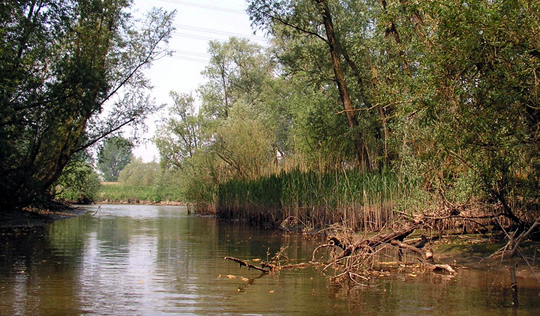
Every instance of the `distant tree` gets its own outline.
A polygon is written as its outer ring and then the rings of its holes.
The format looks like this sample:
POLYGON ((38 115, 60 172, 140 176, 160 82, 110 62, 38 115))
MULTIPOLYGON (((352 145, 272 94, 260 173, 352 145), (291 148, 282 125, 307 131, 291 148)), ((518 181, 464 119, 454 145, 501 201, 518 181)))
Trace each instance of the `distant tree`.
POLYGON ((226 42, 210 41, 209 46, 210 61, 202 73, 208 81, 200 89, 203 100, 203 110, 210 118, 221 119, 229 117, 231 109, 235 103, 242 102, 250 104, 258 100, 263 89, 265 81, 269 79, 269 74, 273 69, 273 64, 264 50, 262 46, 252 43, 249 40, 232 37, 226 42))
POLYGON ((170 95, 174 100, 174 104, 169 110, 169 115, 159 127, 153 140, 159 150, 161 158, 161 162, 164 167, 173 167, 183 170, 189 159, 193 157, 200 144, 201 138, 200 117, 197 113, 194 98, 190 95, 171 92, 170 95))
POLYGON ((128 140, 119 136, 115 136, 106 140, 98 155, 98 169, 101 173, 105 181, 117 181, 121 171, 130 163, 133 158, 132 150, 133 144, 128 140))
POLYGON ((160 175, 160 171, 159 164, 155 162, 145 163, 139 158, 135 158, 121 172, 118 180, 125 185, 130 186, 137 186, 150 187, 155 185, 160 175))
POLYGON ((212 170, 211 174, 214 182, 220 182, 234 177, 251 178, 264 173, 262 166, 272 166, 273 157, 275 157, 275 132, 271 129, 265 129, 271 124, 264 124, 269 117, 266 112, 261 99, 266 91, 266 87, 273 79, 272 75, 275 65, 262 46, 252 43, 247 40, 232 37, 225 43, 211 42, 209 46, 209 51, 211 58, 209 63, 203 72, 208 81, 200 87, 199 91, 202 101, 199 123, 202 128, 200 135, 203 139, 199 141, 200 147, 204 147, 198 154, 214 156, 214 159, 202 159, 197 161, 207 161, 206 170, 212 170))

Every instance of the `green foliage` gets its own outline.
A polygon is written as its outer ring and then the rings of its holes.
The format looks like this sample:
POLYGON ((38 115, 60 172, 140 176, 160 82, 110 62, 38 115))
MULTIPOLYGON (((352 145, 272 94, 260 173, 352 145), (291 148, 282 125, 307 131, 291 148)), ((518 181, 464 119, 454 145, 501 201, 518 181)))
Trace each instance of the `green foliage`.
MULTIPOLYGON (((539 196, 530 190, 538 184, 538 171, 535 167, 540 148, 535 140, 538 136, 539 113, 538 80, 535 73, 540 67, 540 59, 537 30, 540 25, 537 4, 522 6, 516 2, 492 2, 474 1, 444 6, 423 5, 415 14, 423 13, 423 23, 410 30, 411 41, 424 42, 424 46, 420 48, 410 45, 422 53, 418 60, 424 67, 418 69, 411 84, 420 89, 410 91, 416 113, 418 128, 412 138, 421 148, 415 149, 416 155, 426 163, 428 179, 438 190, 453 199, 459 195, 454 189, 462 187, 463 180, 479 190, 460 191, 498 205, 508 218, 517 223, 529 220, 539 196)), ((401 15, 402 20, 410 17, 401 15)))
POLYGON ((2 39, 0 43, 0 112, 0 205, 2 209, 23 207, 31 203, 47 202, 49 189, 57 180, 74 155, 82 152, 108 135, 129 124, 139 124, 151 113, 157 109, 146 93, 149 85, 141 70, 167 51, 163 44, 170 37, 172 15, 160 10, 150 12, 146 21, 137 24, 131 17, 128 11, 131 1, 101 1, 46 0, 42 1, 4 1, 0 7, 0 35, 2 39), (109 111, 103 111, 106 103, 109 111))
POLYGON ((198 89, 202 110, 195 114, 193 97, 176 95, 172 118, 161 128, 156 140, 163 154, 163 165, 181 169, 181 185, 187 200, 211 205, 224 217, 244 216, 269 221, 300 215, 307 222, 318 218, 322 224, 345 220, 353 227, 377 229, 392 217, 387 209, 395 209, 408 214, 428 208, 458 211, 474 202, 484 207, 487 214, 503 214, 514 224, 530 223, 539 212, 540 150, 538 145, 540 118, 539 89, 540 55, 540 4, 535 2, 503 1, 417 1, 253 0, 248 9, 254 25, 274 36, 267 50, 245 41, 233 39, 225 43, 211 43, 209 50, 212 58, 204 73, 208 81, 198 89))
POLYGON ((169 110, 169 116, 158 129, 153 139, 160 153, 162 166, 166 168, 175 167, 179 169, 186 168, 185 164, 189 164, 189 159, 193 157, 202 139, 201 122, 202 118, 196 113, 194 98, 190 95, 171 92, 170 94, 175 104, 169 110))
POLYGON ((164 202, 184 202, 186 199, 181 183, 181 175, 179 171, 171 169, 164 169, 160 168, 157 162, 144 163, 140 158, 134 158, 119 175, 119 182, 113 183, 107 183, 102 185, 99 196, 98 201, 119 202, 125 202, 134 203, 144 201, 148 201, 153 203, 164 202))
POLYGON ((209 80, 201 88, 201 94, 203 101, 203 111, 206 117, 216 119, 221 119, 229 117, 230 111, 235 103, 241 103, 252 104, 259 98, 265 83, 269 77, 269 72, 273 69, 273 65, 261 46, 249 42, 248 40, 231 37, 228 42, 222 43, 215 41, 210 42, 208 51, 211 56, 211 60, 203 72, 203 75, 209 80))
POLYGON ((91 164, 83 160, 76 159, 68 164, 61 176, 56 183, 55 188, 55 194, 57 198, 69 201, 73 201, 84 204, 89 203, 95 200, 100 189, 100 181, 98 175, 94 170, 91 164))
POLYGON ((209 205, 213 204, 216 185, 236 177, 255 178, 268 172, 267 167, 275 163, 277 148, 275 139, 276 130, 267 128, 272 125, 263 105, 259 101, 265 91, 265 84, 272 81, 271 72, 273 66, 268 57, 260 46, 241 39, 231 38, 227 43, 211 42, 209 51, 213 58, 203 73, 209 81, 198 89, 202 103, 200 113, 195 112, 195 101, 193 96, 171 93, 174 103, 170 111, 170 117, 160 126, 154 140, 161 153, 161 165, 165 168, 175 168, 181 171, 181 182, 186 198, 192 201, 203 201, 209 205))
POLYGON ((121 171, 129 164, 133 157, 132 151, 133 145, 129 140, 118 136, 114 136, 106 140, 98 155, 98 165, 97 163, 98 170, 100 170, 104 180, 110 182, 117 181, 121 171))
POLYGON ((125 185, 130 186, 136 187, 153 186, 157 179, 159 170, 159 166, 157 162, 144 163, 141 158, 135 158, 121 171, 118 180, 125 185))
POLYGON ((242 178, 247 179, 255 179, 269 171, 276 154, 272 152, 273 136, 259 121, 239 112, 243 110, 237 105, 233 114, 229 119, 223 122, 220 126, 215 129, 215 141, 209 148, 210 152, 215 154, 223 162, 219 170, 218 179, 242 178))
POLYGON ((119 183, 117 184, 107 184, 101 186, 98 197, 96 198, 96 202, 123 203, 134 203, 132 204, 147 202, 155 203, 166 202, 184 202, 184 198, 176 186, 130 186, 119 183))

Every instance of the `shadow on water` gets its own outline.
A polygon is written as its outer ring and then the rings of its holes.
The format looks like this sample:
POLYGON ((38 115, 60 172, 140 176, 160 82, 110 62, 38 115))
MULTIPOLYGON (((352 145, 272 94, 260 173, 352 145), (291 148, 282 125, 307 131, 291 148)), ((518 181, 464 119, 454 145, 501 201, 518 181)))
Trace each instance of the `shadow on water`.
POLYGON ((181 207, 138 206, 104 206, 98 211, 96 206, 90 207, 86 214, 46 226, 26 229, 3 229, 0 233, 1 248, 0 261, 0 315, 68 315, 85 314, 108 315, 199 314, 312 315, 505 315, 514 313, 518 315, 540 315, 540 288, 535 280, 518 278, 520 307, 512 310, 512 295, 509 284, 509 274, 493 270, 459 269, 456 277, 432 274, 427 275, 385 274, 372 280, 369 286, 354 287, 331 283, 313 267, 262 274, 258 271, 239 267, 237 263, 223 259, 227 256, 240 258, 254 264, 267 259, 283 248, 291 263, 308 262, 317 242, 271 230, 259 230, 242 223, 223 222, 213 218, 188 215, 186 209, 181 207))

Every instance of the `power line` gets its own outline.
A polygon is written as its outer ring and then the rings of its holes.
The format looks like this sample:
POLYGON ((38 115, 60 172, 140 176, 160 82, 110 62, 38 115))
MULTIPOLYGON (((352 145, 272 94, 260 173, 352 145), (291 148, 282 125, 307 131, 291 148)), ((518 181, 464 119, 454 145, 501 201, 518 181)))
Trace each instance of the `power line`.
POLYGON ((193 34, 181 33, 175 31, 173 34, 180 37, 190 38, 194 39, 207 41, 220 40, 220 39, 214 37, 210 37, 198 35, 193 34))
MULTIPOLYGON (((173 33, 175 36, 194 39, 198 40, 209 41, 215 41, 215 40, 219 41, 223 41, 227 40, 230 36, 227 38, 212 37, 208 36, 199 35, 195 34, 183 33, 176 31, 173 33)), ((261 43, 265 44, 267 40, 261 39, 255 39, 261 43)), ((240 37, 249 40, 255 40, 250 38, 240 37)), ((226 34, 222 34, 224 36, 228 36, 226 34)), ((221 34, 217 34, 217 35, 221 35, 221 34)), ((238 37, 240 36, 235 36, 238 37)))
MULTIPOLYGON (((224 38, 212 37, 194 34, 185 33, 181 33, 176 31, 173 34, 176 36, 181 37, 194 39, 198 40, 209 41, 224 41, 228 39, 229 38, 224 38)), ((245 38, 248 39, 249 41, 249 38, 245 38)))
POLYGON ((194 31, 221 35, 232 36, 240 37, 253 40, 260 41, 265 41, 265 39, 263 38, 252 35, 247 35, 245 34, 226 31, 222 31, 218 30, 191 26, 178 24, 173 24, 174 27, 181 29, 194 31))
POLYGON ((201 8, 211 10, 220 11, 229 13, 242 14, 246 14, 246 12, 242 10, 228 8, 201 4, 191 2, 176 0, 161 0, 159 1, 183 5, 188 6, 201 8))
POLYGON ((194 58, 186 56, 178 56, 173 54, 173 56, 171 56, 171 58, 180 60, 196 62, 206 64, 208 64, 209 60, 206 60, 194 58))
POLYGON ((210 56, 209 54, 194 52, 182 50, 174 50, 173 48, 173 52, 176 53, 188 55, 191 55, 197 57, 210 58, 210 56))

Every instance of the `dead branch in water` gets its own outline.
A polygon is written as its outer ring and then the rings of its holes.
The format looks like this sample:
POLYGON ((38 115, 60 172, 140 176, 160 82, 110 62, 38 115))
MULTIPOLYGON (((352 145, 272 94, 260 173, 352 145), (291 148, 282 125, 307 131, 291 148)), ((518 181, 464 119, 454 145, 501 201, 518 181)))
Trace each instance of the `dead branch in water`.
POLYGON ((527 259, 520 250, 521 245, 535 230, 540 224, 540 216, 534 222, 528 229, 518 234, 519 229, 512 232, 507 232, 503 227, 503 230, 508 240, 507 244, 489 257, 494 258, 498 257, 502 258, 506 257, 509 261, 509 269, 510 273, 512 297, 513 301, 513 306, 516 307, 519 305, 517 280, 516 273, 517 263, 515 260, 516 254, 519 253, 527 264, 533 273, 536 274, 529 263, 527 259))
POLYGON ((309 263, 302 263, 294 264, 280 265, 269 263, 261 262, 261 267, 258 267, 248 263, 245 261, 237 258, 231 257, 224 257, 225 260, 230 260, 236 262, 240 264, 240 267, 245 266, 249 268, 247 269, 253 269, 266 273, 273 271, 283 270, 287 269, 302 268, 310 266, 315 264, 309 263))
POLYGON ((389 243, 393 241, 402 242, 404 239, 406 237, 413 233, 419 226, 419 224, 407 223, 403 228, 397 231, 385 234, 380 234, 369 238, 353 241, 352 243, 348 241, 344 238, 340 238, 336 236, 331 237, 329 240, 329 244, 338 247, 344 251, 335 259, 338 260, 350 256, 359 250, 365 250, 369 252, 374 252, 375 248, 385 243, 389 243))
POLYGON ((227 257, 223 258, 226 260, 230 260, 236 262, 240 264, 240 267, 245 266, 249 269, 253 269, 266 273, 271 272, 269 271, 273 270, 273 266, 271 265, 266 264, 262 263, 263 267, 258 267, 248 263, 240 259, 232 257, 227 257), (266 268, 264 267, 269 268, 269 270, 263 269, 266 268))
POLYGON ((368 274, 375 267, 385 263, 380 258, 387 258, 389 255, 381 250, 386 249, 396 249, 396 262, 401 262, 399 266, 404 266, 402 255, 405 252, 414 253, 417 260, 421 262, 422 266, 428 270, 435 271, 443 271, 453 274, 457 273, 450 265, 433 263, 433 254, 427 245, 430 241, 424 236, 414 240, 414 245, 412 240, 404 240, 418 229, 428 227, 432 221, 441 219, 439 217, 431 216, 418 216, 414 219, 409 219, 403 223, 401 227, 391 232, 376 234, 378 235, 361 237, 348 233, 338 233, 328 239, 328 242, 319 246, 313 251, 312 258, 312 262, 316 262, 319 251, 326 248, 330 248, 329 259, 325 265, 323 272, 331 266, 341 271, 333 279, 347 278, 355 283, 361 282, 369 279, 368 274))
POLYGON ((519 234, 517 230, 512 233, 508 233, 503 229, 508 239, 508 243, 502 248, 489 257, 503 257, 505 256, 511 258, 515 256, 518 251, 520 246, 527 238, 540 224, 540 217, 535 220, 535 221, 529 228, 529 229, 519 234))

